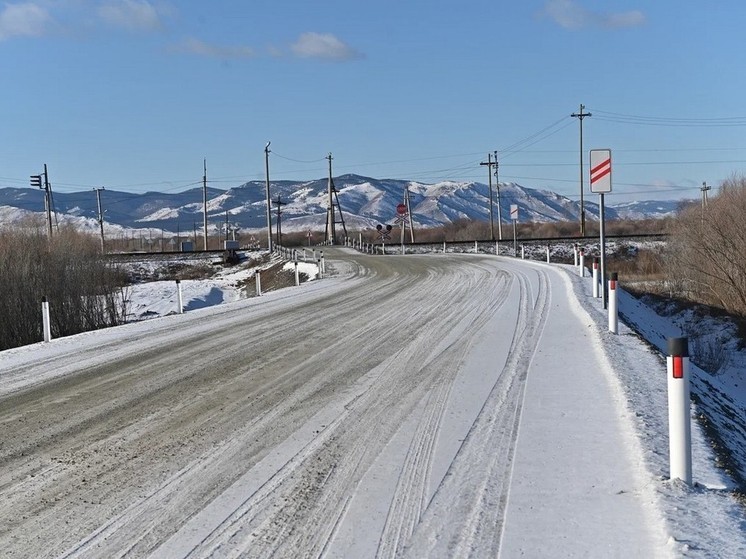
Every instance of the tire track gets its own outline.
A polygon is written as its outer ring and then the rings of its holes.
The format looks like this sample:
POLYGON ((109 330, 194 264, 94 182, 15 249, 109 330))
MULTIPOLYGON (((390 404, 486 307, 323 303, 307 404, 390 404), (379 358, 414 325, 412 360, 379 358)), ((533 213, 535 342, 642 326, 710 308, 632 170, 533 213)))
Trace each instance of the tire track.
MULTIPOLYGON (((453 351, 465 331, 476 330, 491 317, 501 300, 486 307, 478 300, 466 307, 451 306, 443 310, 424 305, 408 319, 421 325, 430 324, 430 329, 421 329, 397 355, 383 363, 375 388, 365 392, 347 407, 349 413, 343 422, 338 422, 322 445, 309 454, 307 449, 299 455, 278 480, 280 484, 252 497, 189 557, 264 557, 279 556, 318 557, 327 549, 344 515, 344 510, 359 481, 405 419, 426 401, 430 401, 429 418, 422 428, 428 435, 420 437, 425 448, 432 444, 452 379, 468 347, 453 351), (435 347, 422 341, 426 338, 439 340, 435 347)), ((494 281, 495 269, 480 269, 478 281, 469 276, 463 286, 465 290, 494 281)), ((441 281, 439 272, 417 289, 429 297, 427 283, 441 281)), ((417 501, 423 500, 426 477, 420 477, 417 501)))
POLYGON ((497 555, 504 514, 526 378, 531 360, 545 323, 550 303, 547 273, 539 271, 535 302, 530 297, 530 281, 524 273, 516 270, 515 275, 520 284, 521 300, 518 324, 513 337, 507 361, 484 406, 423 516, 422 521, 405 548, 397 555, 405 557, 481 557, 497 555))

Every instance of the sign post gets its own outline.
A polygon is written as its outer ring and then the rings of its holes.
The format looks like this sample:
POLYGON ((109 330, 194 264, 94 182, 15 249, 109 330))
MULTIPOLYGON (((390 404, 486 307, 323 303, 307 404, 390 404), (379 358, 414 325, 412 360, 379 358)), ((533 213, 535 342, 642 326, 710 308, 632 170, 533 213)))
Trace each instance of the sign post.
POLYGON ((519 212, 518 205, 512 204, 510 207, 510 216, 513 226, 513 241, 514 257, 517 257, 517 247, 516 226, 518 219, 519 212))
POLYGON ((400 223, 401 233, 400 239, 401 247, 401 254, 404 255, 405 253, 404 241, 405 237, 405 224, 407 216, 407 206, 403 203, 397 204, 396 210, 397 216, 395 221, 400 223))
POLYGON ((602 292, 603 308, 607 309, 606 272, 605 237, 604 194, 612 191, 612 180, 611 149, 594 149, 590 151, 590 188, 592 193, 598 193, 600 197, 599 212, 600 271, 602 284, 603 287, 602 292))

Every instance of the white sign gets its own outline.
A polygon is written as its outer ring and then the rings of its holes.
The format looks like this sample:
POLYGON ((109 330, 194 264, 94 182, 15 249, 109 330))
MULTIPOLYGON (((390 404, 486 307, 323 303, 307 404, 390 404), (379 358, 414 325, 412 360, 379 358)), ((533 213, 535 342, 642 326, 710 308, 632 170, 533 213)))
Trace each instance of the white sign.
POLYGON ((611 150, 607 149, 595 149, 590 151, 590 189, 592 193, 608 193, 612 191, 611 176, 611 150))
POLYGON ((511 205, 510 208, 510 216, 511 220, 516 221, 518 220, 518 205, 511 205))

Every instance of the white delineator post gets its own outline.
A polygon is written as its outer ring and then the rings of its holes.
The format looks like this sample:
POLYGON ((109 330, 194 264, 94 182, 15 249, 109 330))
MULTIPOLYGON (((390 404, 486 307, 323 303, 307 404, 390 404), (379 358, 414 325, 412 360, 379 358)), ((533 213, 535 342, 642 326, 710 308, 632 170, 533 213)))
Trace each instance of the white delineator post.
POLYGON ((549 263, 550 263, 550 245, 547 245, 546 252, 546 262, 549 263))
POLYGON ((690 377, 688 347, 688 338, 668 338, 667 374, 669 431, 670 479, 679 479, 688 485, 692 485, 691 430, 690 399, 690 377))
POLYGON ((573 246, 574 258, 574 266, 578 267, 577 266, 579 265, 578 260, 578 246, 576 242, 573 246))
POLYGON ((300 285, 299 276, 299 269, 298 262, 294 260, 294 268, 295 286, 299 286, 300 285))
POLYGON ((585 267, 585 261, 584 250, 580 248, 579 255, 579 267, 578 272, 580 276, 580 277, 584 277, 585 267))
POLYGON ((474 252, 477 253, 478 253, 478 243, 475 239, 474 246, 474 252))
POLYGON ((43 342, 51 342, 51 324, 49 307, 49 303, 45 296, 42 299, 42 313, 43 335, 43 342))
POLYGON ((599 264, 598 259, 594 257, 593 262, 592 278, 593 284, 593 298, 599 298, 599 287, 598 268, 599 264))
POLYGON ((183 299, 181 281, 178 279, 174 281, 176 281, 177 291, 177 303, 178 307, 177 311, 179 314, 183 314, 184 310, 183 309, 183 299))
POLYGON ((323 251, 320 251, 320 262, 322 274, 326 275, 324 274, 326 273, 325 266, 325 260, 324 256, 323 251))
POLYGON ((323 277, 322 263, 321 259, 318 259, 317 262, 317 279, 322 279, 323 277))
POLYGON ((446 251, 446 241, 444 241, 443 244, 443 252, 445 255, 446 251))
POLYGON ((608 284, 608 328, 611 333, 618 334, 618 307, 617 298, 618 278, 618 274, 615 272, 610 274, 610 278, 608 284))
POLYGON ((261 273, 258 269, 255 273, 256 287, 256 293, 257 297, 262 295, 261 286, 261 273))
POLYGON ((521 247, 521 259, 525 259, 525 248, 523 244, 521 247))

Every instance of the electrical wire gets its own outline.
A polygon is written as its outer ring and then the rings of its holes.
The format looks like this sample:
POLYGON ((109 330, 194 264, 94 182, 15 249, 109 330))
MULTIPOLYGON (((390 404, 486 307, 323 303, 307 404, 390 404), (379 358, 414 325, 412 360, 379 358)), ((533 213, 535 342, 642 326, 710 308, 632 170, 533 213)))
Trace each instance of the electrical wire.
POLYGON ((634 115, 600 110, 596 109, 588 109, 592 110, 594 120, 626 124, 653 126, 682 127, 719 127, 746 126, 746 117, 690 118, 677 118, 653 116, 634 115))

